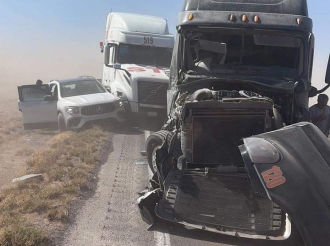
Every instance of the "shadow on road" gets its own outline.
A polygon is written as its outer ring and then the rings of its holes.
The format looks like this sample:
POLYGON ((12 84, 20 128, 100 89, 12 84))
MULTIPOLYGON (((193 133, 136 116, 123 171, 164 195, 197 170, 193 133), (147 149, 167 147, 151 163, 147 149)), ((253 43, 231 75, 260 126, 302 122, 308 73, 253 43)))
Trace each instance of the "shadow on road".
POLYGON ((150 118, 146 117, 144 118, 139 118, 128 120, 124 122, 119 122, 108 120, 100 120, 91 122, 87 122, 80 130, 77 131, 82 131, 90 128, 94 126, 98 126, 105 130, 106 131, 111 132, 117 134, 133 135, 137 135, 141 134, 145 131, 159 131, 164 123, 164 119, 150 118))
POLYGON ((140 120, 139 125, 140 123, 139 127, 144 130, 153 131, 159 131, 163 125, 164 123, 164 121, 159 119, 148 118, 144 118, 140 120))

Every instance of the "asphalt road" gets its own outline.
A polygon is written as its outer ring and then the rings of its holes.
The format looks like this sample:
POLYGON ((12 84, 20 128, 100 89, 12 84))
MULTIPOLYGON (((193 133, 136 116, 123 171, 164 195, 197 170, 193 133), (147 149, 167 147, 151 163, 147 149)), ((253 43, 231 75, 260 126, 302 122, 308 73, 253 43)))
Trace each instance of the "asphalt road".
POLYGON ((289 245, 296 246, 303 245, 300 238, 294 232, 294 236, 288 240, 280 242, 241 239, 197 230, 188 230, 181 226, 159 220, 153 228, 148 229, 148 225, 143 222, 136 204, 137 194, 148 186, 148 175, 149 177, 148 165, 143 165, 147 160, 140 155, 140 151, 144 150, 145 139, 149 132, 147 131, 129 131, 121 133, 115 133, 112 135, 113 145, 113 149, 109 156, 108 160, 102 167, 99 174, 99 180, 97 189, 95 195, 87 201, 77 214, 76 220, 72 227, 67 231, 63 245, 88 246, 107 246, 114 245, 122 246, 129 245, 171 246, 187 245, 192 246, 235 245, 259 246, 264 245, 289 245))

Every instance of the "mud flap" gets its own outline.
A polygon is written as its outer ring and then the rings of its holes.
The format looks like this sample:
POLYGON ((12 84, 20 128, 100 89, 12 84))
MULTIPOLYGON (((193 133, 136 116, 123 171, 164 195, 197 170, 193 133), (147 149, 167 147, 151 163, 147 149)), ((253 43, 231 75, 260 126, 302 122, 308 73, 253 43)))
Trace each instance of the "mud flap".
POLYGON ((273 132, 266 133, 249 138, 244 139, 244 145, 240 146, 241 153, 249 174, 253 188, 259 194, 267 197, 277 204, 290 215, 299 231, 306 245, 324 246, 329 245, 330 239, 330 194, 329 190, 330 184, 330 142, 317 127, 309 123, 301 123, 292 125, 273 132))
POLYGON ((161 198, 163 194, 163 193, 160 188, 155 190, 147 192, 143 195, 137 199, 137 203, 140 210, 140 213, 143 221, 147 223, 149 225, 153 225, 154 222, 156 217, 155 212, 155 207, 161 198))

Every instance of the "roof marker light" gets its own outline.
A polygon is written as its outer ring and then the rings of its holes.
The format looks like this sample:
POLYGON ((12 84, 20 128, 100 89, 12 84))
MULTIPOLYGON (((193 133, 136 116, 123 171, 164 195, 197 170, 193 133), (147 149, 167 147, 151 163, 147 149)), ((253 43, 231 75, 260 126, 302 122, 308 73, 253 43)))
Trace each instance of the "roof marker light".
POLYGON ((242 21, 245 22, 246 22, 248 18, 246 17, 248 16, 244 14, 242 17, 242 21))
POLYGON ((231 22, 235 22, 236 18, 234 14, 231 14, 229 19, 231 22))
POLYGON ((254 22, 257 23, 261 20, 259 18, 256 14, 256 16, 254 16, 254 22))
POLYGON ((194 15, 191 13, 190 13, 188 18, 189 20, 193 20, 194 19, 194 15))
POLYGON ((301 19, 299 18, 296 20, 298 25, 301 25, 301 19))

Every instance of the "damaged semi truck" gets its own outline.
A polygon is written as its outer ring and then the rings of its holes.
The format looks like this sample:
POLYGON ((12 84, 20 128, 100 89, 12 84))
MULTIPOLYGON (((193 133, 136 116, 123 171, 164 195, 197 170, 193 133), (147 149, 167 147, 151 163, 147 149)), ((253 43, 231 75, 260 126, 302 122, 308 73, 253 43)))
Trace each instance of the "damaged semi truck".
MULTIPOLYGON (((168 120, 160 131, 152 134, 146 141, 146 150, 150 167, 154 174, 151 184, 152 189, 137 200, 143 219, 152 225, 155 216, 190 227, 234 236, 256 239, 285 240, 290 236, 292 220, 307 245, 328 245, 330 232, 330 195, 326 188, 330 185, 329 178, 330 148, 329 141, 309 121, 308 105, 309 97, 317 95, 317 91, 311 84, 314 47, 314 37, 312 31, 312 20, 308 17, 307 0, 235 0, 231 1, 213 0, 186 0, 182 11, 179 15, 178 32, 171 65, 170 86, 168 93, 168 120)), ((330 83, 329 71, 325 82, 330 83)))

